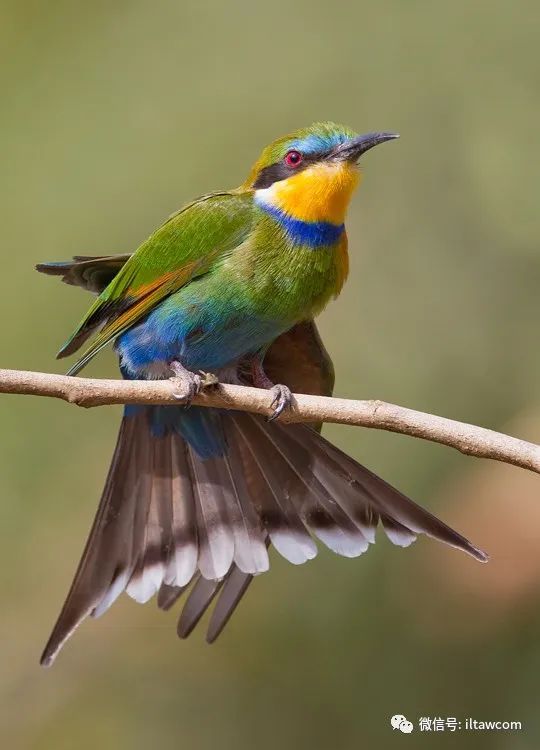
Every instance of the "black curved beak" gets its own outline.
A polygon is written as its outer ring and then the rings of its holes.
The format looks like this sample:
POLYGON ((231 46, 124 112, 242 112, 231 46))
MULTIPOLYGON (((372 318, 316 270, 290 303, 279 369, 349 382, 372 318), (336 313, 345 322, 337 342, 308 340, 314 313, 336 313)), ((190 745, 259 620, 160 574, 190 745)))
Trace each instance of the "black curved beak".
POLYGON ((356 162, 362 155, 375 146, 390 140, 399 139, 399 134, 387 132, 376 132, 362 135, 357 137, 338 146, 329 154, 329 158, 344 161, 356 162))

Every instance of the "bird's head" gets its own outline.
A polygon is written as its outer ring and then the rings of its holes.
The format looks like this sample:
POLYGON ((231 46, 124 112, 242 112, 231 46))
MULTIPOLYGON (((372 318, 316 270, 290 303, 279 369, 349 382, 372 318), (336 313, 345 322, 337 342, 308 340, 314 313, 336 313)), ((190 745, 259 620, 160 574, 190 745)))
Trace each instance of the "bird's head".
POLYGON ((260 157, 253 167, 243 189, 254 190, 258 202, 280 210, 297 219, 310 222, 326 221, 336 224, 342 224, 352 194, 360 179, 358 161, 365 152, 378 144, 397 138, 397 133, 377 132, 359 136, 348 128, 329 122, 315 124, 278 139, 264 149, 260 157))

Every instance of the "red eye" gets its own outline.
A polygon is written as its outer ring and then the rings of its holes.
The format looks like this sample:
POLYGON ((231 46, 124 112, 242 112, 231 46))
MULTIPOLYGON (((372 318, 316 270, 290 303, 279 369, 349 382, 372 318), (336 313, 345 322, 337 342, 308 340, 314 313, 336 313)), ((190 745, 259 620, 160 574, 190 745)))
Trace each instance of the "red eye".
POLYGON ((300 165, 303 159, 302 155, 299 151, 295 150, 290 150, 284 158, 286 165, 290 167, 295 168, 300 165))

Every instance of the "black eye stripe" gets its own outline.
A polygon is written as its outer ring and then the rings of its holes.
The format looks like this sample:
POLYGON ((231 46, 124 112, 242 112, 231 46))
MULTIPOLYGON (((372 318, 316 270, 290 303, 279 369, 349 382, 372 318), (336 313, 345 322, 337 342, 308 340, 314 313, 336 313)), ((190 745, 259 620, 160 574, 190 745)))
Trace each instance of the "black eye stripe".
POLYGON ((286 179, 293 174, 297 174, 303 168, 292 168, 288 166, 282 161, 280 161, 264 168, 260 171, 253 185, 254 189, 268 188, 275 182, 286 179))
POLYGON ((294 174, 298 173, 309 166, 323 159, 328 155, 329 151, 325 151, 314 154, 302 154, 303 160, 300 164, 290 168, 283 160, 281 160, 262 169, 259 173, 253 185, 253 189, 262 189, 270 187, 274 183, 286 179, 294 174))

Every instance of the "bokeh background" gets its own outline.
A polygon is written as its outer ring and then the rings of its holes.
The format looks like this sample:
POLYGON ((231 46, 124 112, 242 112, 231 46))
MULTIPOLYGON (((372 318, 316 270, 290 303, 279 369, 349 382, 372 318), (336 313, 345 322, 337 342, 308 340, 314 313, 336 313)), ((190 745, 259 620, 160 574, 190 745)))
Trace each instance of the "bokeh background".
MULTIPOLYGON (((170 212, 199 193, 240 184, 261 146, 278 135, 321 118, 342 121, 360 131, 396 129, 402 140, 369 154, 364 163, 365 178, 350 215, 351 278, 342 296, 320 319, 321 331, 336 364, 339 396, 380 398, 540 440, 539 253, 538 169, 540 162, 540 10, 536 0, 427 2, 394 0, 333 4, 316 0, 275 0, 271 3, 182 1, 4 2, 0 6, 0 191, 2 282, 0 305, 2 367, 62 372, 53 355, 88 305, 86 294, 35 274, 33 264, 83 254, 132 251, 170 212)), ((2 746, 14 750, 174 747, 240 749, 389 747, 404 742, 468 748, 530 748, 539 747, 540 601, 540 479, 517 469, 469 459, 449 449, 400 436, 346 427, 325 428, 328 437, 459 529, 493 556, 486 567, 424 538, 408 550, 395 549, 384 539, 362 559, 343 560, 326 553, 299 569, 274 559, 272 572, 257 581, 221 639, 208 648, 200 631, 182 643, 175 636, 175 615, 122 598, 102 620, 86 622, 50 671, 38 667, 39 654, 65 595, 93 517, 115 439, 120 408, 80 410, 59 402, 5 395, 0 402, 0 733, 2 746), (522 733, 415 733, 410 740, 395 739, 388 717, 401 712, 416 723, 421 716, 523 721, 522 733)), ((105 377, 116 374, 113 356, 106 353, 87 372, 105 377)))

